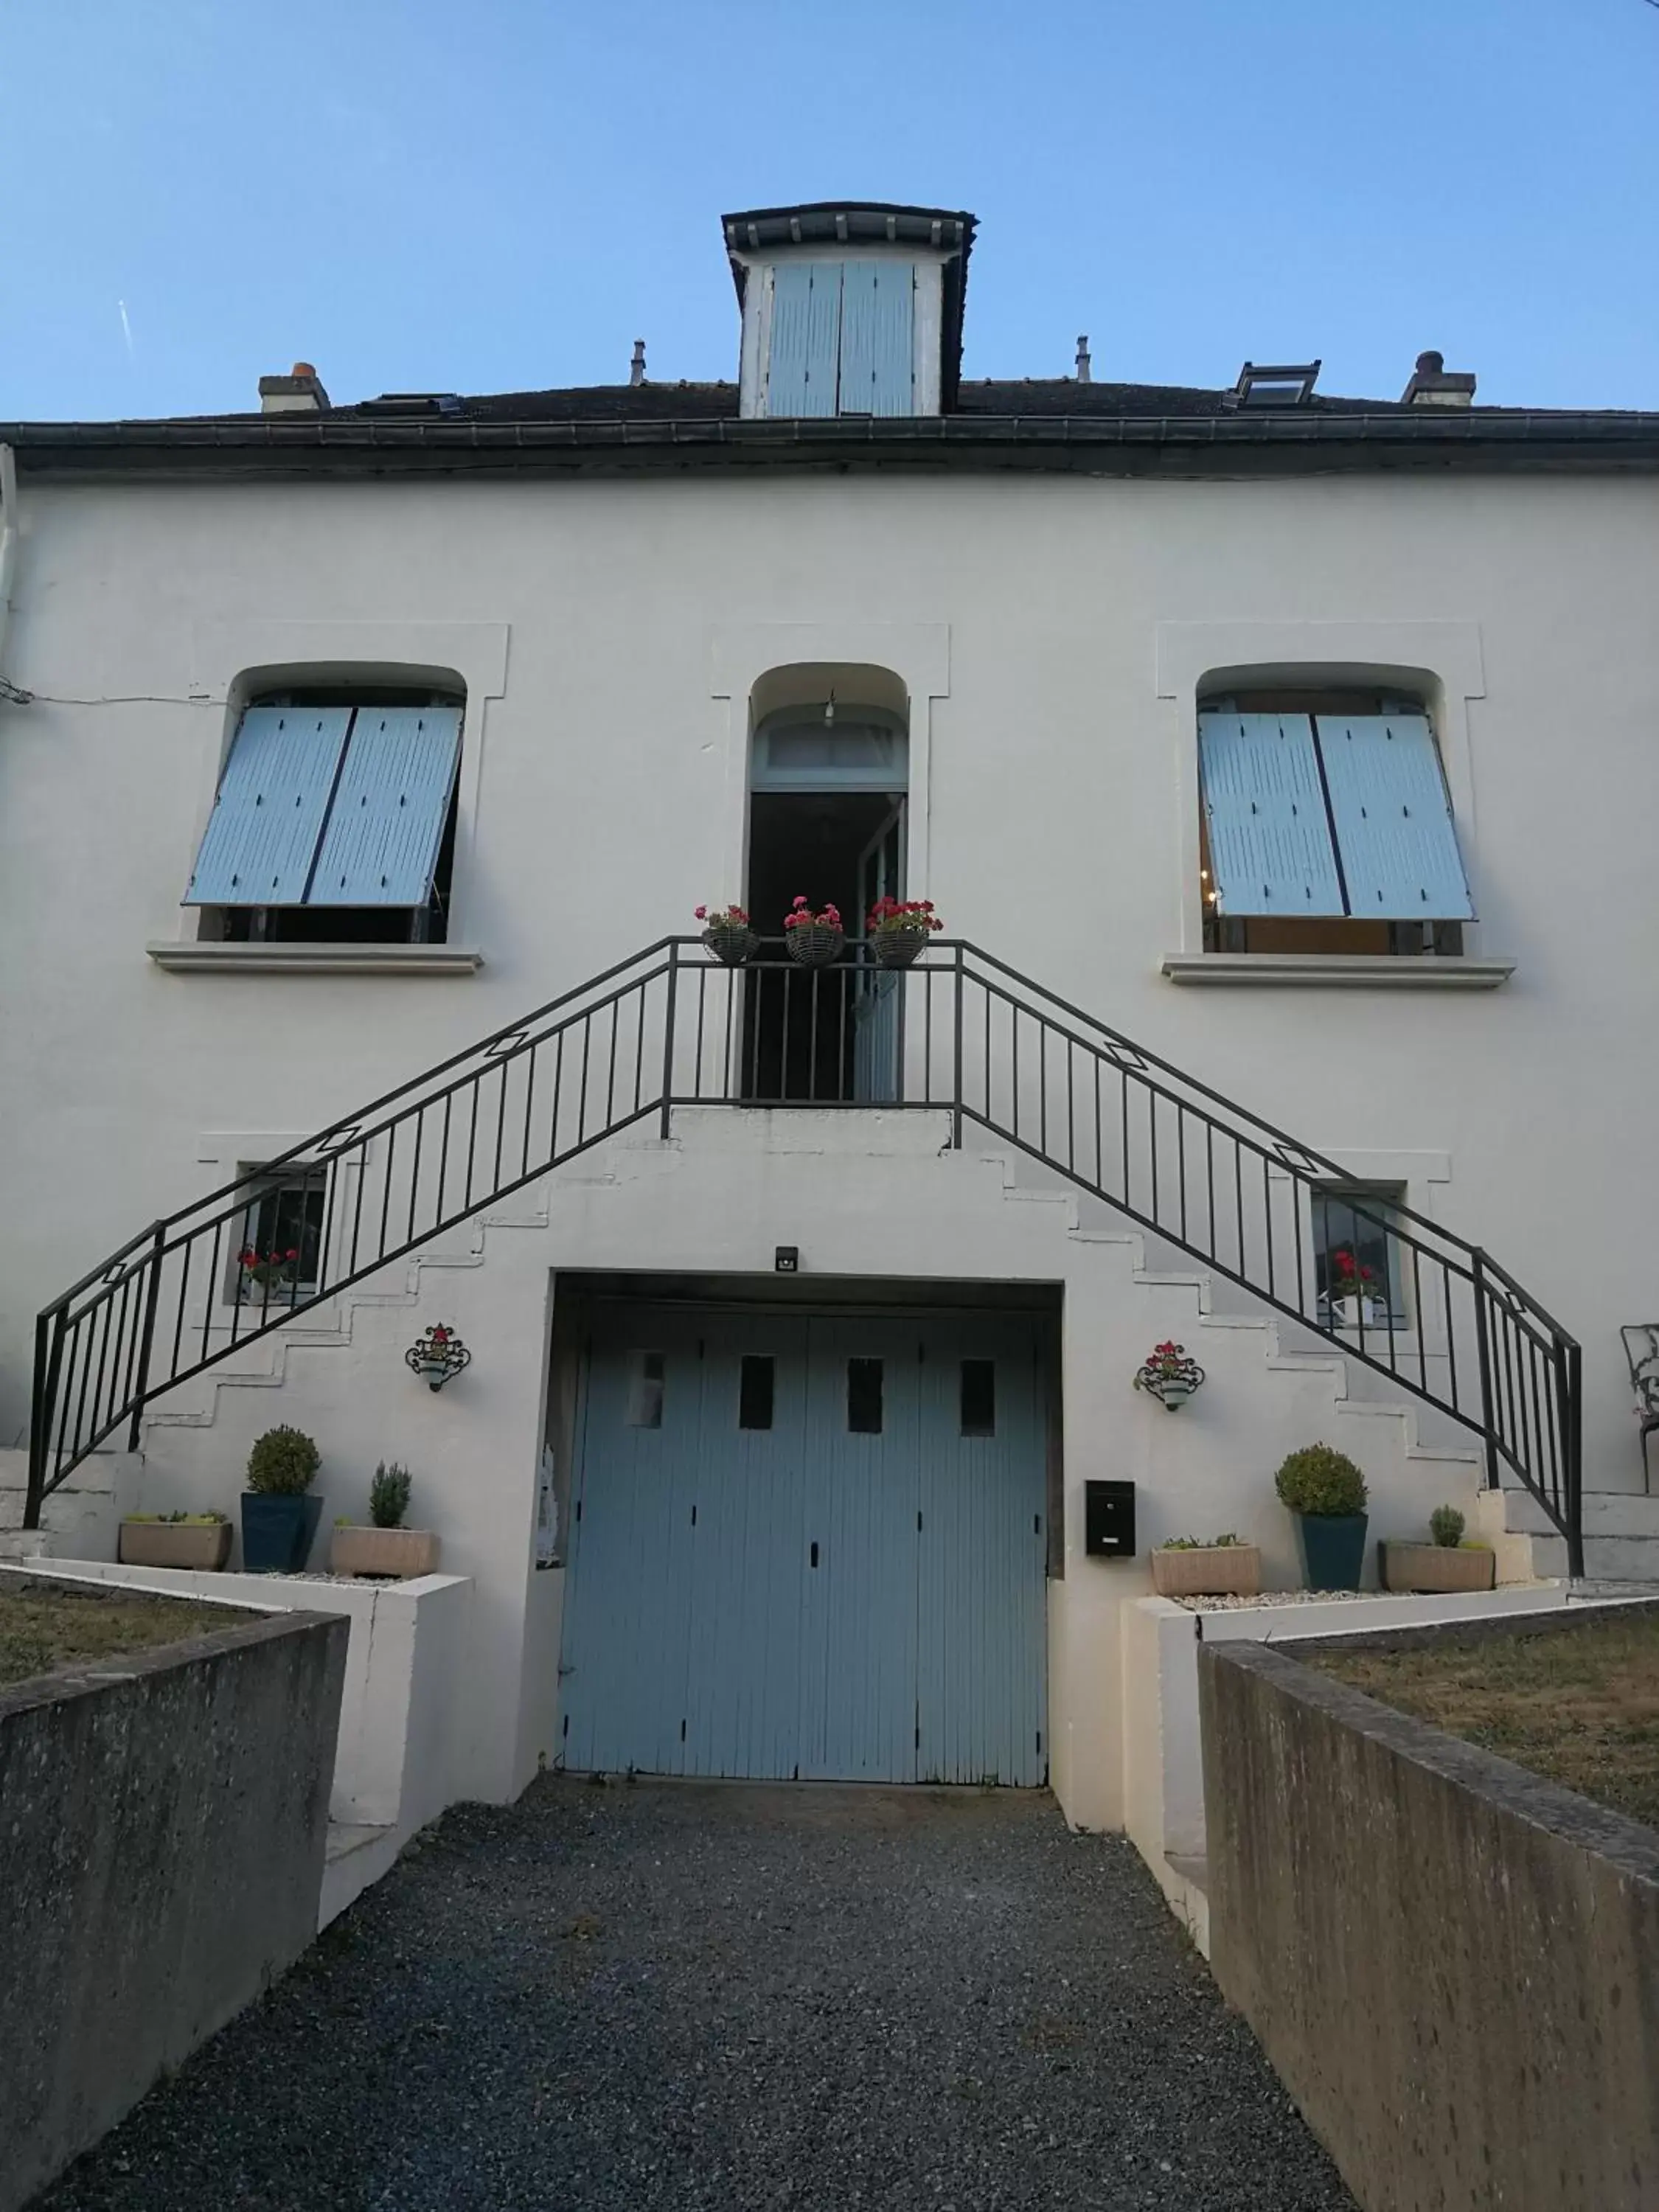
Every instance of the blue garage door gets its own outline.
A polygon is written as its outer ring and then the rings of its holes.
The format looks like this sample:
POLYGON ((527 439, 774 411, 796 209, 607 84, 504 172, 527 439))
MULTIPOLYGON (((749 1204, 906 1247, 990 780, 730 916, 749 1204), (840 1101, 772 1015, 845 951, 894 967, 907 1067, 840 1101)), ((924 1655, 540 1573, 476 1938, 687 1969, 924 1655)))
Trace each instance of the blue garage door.
POLYGON ((1045 1458, 1037 1328, 1030 1320, 986 1316, 864 1317, 620 1306, 602 1307, 595 1324, 580 1425, 581 1444, 562 1659, 563 1764, 577 1770, 762 1778, 1038 1784, 1046 1778, 1045 1458))

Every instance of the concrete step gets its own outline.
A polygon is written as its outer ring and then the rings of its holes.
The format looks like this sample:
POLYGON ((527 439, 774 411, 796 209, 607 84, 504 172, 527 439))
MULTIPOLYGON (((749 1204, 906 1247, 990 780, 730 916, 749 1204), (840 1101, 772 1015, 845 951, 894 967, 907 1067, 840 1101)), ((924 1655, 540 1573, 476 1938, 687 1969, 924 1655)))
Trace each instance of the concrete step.
MULTIPOLYGON (((1585 1538, 1659 1540, 1659 1496, 1644 1496, 1639 1492, 1585 1492, 1583 1497, 1585 1538)), ((1506 1488, 1503 1492, 1506 1525, 1511 1532, 1543 1536, 1553 1534, 1553 1528, 1541 1504, 1527 1492, 1506 1488)))
MULTIPOLYGON (((1600 1582, 1659 1586, 1659 1533, 1647 1536, 1585 1536, 1585 1572, 1588 1578, 1600 1582)), ((1566 1540, 1558 1535, 1534 1535, 1531 1540, 1534 1574, 1543 1578, 1565 1577, 1569 1573, 1566 1540)))

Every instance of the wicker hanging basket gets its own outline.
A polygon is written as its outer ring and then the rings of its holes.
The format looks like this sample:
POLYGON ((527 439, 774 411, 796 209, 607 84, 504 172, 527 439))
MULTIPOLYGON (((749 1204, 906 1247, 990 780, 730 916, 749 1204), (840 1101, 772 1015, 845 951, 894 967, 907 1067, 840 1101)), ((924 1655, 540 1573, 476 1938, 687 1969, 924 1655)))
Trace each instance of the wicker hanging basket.
POLYGON ((928 933, 923 931, 895 929, 877 932, 867 939, 876 963, 884 968, 894 969, 908 967, 915 962, 928 941, 928 933))
POLYGON ((839 958, 847 943, 843 929, 811 922, 790 928, 785 932, 789 956, 800 965, 814 969, 828 966, 839 958))
POLYGON ((753 956, 759 941, 757 933, 746 926, 708 927, 702 932, 702 941, 718 961, 732 967, 743 964, 753 956))

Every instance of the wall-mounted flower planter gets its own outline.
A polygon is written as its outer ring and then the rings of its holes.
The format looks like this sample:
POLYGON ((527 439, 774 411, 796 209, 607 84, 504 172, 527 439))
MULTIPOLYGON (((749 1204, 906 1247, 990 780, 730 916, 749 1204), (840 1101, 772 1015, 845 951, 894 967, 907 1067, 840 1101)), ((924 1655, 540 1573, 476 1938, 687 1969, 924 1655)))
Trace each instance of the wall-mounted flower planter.
POLYGON ((1261 1552, 1255 1545, 1239 1544, 1158 1548, 1150 1553, 1153 1586, 1158 1595, 1172 1598, 1198 1595, 1257 1595, 1261 1587, 1261 1552))
POLYGON ((1363 1324, 1365 1328, 1388 1330, 1391 1322, 1391 1310, 1386 1300, 1348 1295, 1331 1301, 1333 1325, 1338 1328, 1358 1329, 1363 1324))
POLYGON ((1184 1346, 1168 1340, 1157 1346, 1133 1378, 1134 1388, 1158 1400, 1169 1412, 1179 1409, 1205 1382, 1205 1370, 1184 1352, 1184 1346))
POLYGON ((337 1576, 408 1579, 437 1571, 441 1540, 434 1531, 345 1524, 333 1528, 330 1571, 337 1576))
POLYGON ((163 1521, 123 1520, 118 1528, 118 1556, 121 1564, 201 1571, 218 1571, 223 1569, 229 1556, 233 1531, 229 1521, 183 1522, 163 1521))
POLYGON ((1390 1540, 1378 1542, 1380 1579, 1388 1590, 1443 1594, 1483 1591, 1495 1587, 1495 1553, 1484 1547, 1404 1543, 1390 1540))

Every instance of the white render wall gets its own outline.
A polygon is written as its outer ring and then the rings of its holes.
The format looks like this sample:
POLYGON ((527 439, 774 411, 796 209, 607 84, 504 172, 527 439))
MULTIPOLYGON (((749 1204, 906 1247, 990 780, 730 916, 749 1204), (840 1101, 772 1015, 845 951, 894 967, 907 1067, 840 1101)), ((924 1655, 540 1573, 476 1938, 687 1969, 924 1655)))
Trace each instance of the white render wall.
POLYGON ((24 531, 6 673, 40 697, 0 711, 0 881, 10 955, 0 974, 6 1234, 0 1256, 0 1437, 15 1439, 25 1410, 31 1314, 46 1296, 209 1177, 207 1132, 298 1134, 741 889, 745 691, 768 659, 884 662, 911 690, 919 779, 911 880, 959 930, 1357 1168, 1447 1169, 1412 1194, 1510 1265, 1585 1341, 1594 1482, 1636 1480, 1616 1327, 1659 1304, 1645 1123, 1656 1030, 1659 641, 1650 617, 1659 510, 1646 481, 1353 477, 1282 483, 1152 483, 1064 477, 811 480, 759 474, 681 482, 429 482, 21 489, 24 531), (1470 947, 1516 958, 1514 981, 1492 994, 1176 988, 1158 963, 1196 933, 1194 672, 1256 657, 1425 669, 1438 713, 1480 913, 1470 947), (228 690, 246 670, 358 659, 458 669, 470 685, 453 933, 488 963, 466 980, 209 977, 160 973, 143 948, 195 931, 179 904, 228 732, 228 690))

